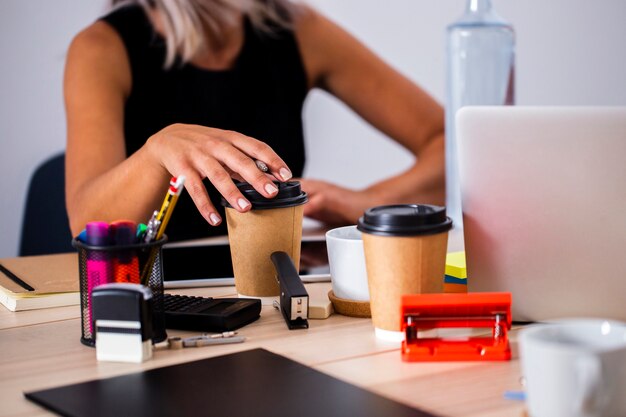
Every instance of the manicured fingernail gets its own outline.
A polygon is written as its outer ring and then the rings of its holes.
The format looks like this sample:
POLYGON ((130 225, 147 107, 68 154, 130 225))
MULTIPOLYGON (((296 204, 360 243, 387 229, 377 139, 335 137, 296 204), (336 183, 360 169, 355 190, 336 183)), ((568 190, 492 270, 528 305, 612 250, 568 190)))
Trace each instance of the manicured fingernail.
POLYGON ((283 167, 279 171, 279 173, 283 180, 286 181, 292 178, 292 174, 288 169, 283 167))
POLYGON ((244 199, 243 198, 239 198, 241 199, 238 199, 238 204, 241 209, 245 209, 249 207, 250 205, 250 203, 244 199))
POLYGON ((269 194, 273 194, 277 192, 278 190, 278 189, 274 184, 270 183, 267 183, 264 188, 267 193, 269 194))
POLYGON ((209 217, 212 225, 217 225, 220 221, 221 220, 219 216, 217 214, 213 213, 211 213, 209 217))

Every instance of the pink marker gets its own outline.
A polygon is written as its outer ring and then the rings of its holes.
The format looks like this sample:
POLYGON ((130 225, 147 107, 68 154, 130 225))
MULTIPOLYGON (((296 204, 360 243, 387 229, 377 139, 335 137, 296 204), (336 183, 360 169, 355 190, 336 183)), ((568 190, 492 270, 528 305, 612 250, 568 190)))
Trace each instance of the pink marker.
MULTIPOLYGON (((110 254, 106 251, 87 249, 87 255, 86 266, 88 295, 89 323, 91 332, 93 333, 91 298, 92 292, 95 287, 102 284, 113 282, 113 272, 110 254)), ((90 246, 110 246, 109 225, 105 222, 95 221, 86 224, 86 243, 90 246)))

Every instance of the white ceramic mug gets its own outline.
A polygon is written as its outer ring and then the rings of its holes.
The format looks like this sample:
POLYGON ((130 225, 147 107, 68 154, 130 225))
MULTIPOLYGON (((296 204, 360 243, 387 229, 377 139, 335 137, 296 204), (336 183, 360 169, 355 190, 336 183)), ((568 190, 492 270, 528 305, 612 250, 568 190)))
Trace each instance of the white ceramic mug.
POLYGON ((326 239, 333 293, 336 297, 356 301, 369 301, 369 293, 362 237, 360 232, 355 225, 332 229, 326 233, 326 239))
POLYGON ((626 323, 599 319, 579 319, 531 326, 520 331, 520 357, 526 388, 528 412, 531 417, 619 417, 626 416, 626 323))

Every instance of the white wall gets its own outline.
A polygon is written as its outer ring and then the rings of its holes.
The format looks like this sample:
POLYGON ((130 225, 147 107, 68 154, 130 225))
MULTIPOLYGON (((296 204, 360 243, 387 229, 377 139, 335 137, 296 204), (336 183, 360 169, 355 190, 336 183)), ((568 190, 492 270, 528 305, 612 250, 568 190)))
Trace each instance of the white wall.
MULTIPOLYGON (((22 209, 29 175, 37 164, 50 155, 64 148, 65 127, 62 100, 62 72, 65 51, 73 34, 94 20, 104 8, 104 0, 0 0, 0 257, 17 255, 22 209)), ((515 25, 517 33, 517 104, 610 105, 626 105, 626 47, 626 2, 622 0, 493 0, 497 10, 515 25)), ((444 99, 444 27, 461 14, 465 0, 308 0, 312 4, 353 33, 399 70, 420 84, 440 101, 444 99)), ((323 93, 315 92, 309 97, 305 110, 308 159, 306 175, 332 180, 347 186, 362 187, 383 176, 400 171, 410 165, 410 159, 403 151, 352 114, 340 103, 323 93)))

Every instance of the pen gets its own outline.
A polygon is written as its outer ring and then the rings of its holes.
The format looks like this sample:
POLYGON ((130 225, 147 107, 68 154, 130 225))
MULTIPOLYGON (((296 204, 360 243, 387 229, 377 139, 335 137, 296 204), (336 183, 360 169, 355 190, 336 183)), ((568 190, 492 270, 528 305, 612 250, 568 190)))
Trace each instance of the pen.
POLYGON ((235 336, 233 335, 225 336, 221 335, 187 337, 189 338, 173 337, 168 339, 168 346, 172 349, 180 349, 190 347, 199 347, 211 345, 241 343, 245 341, 245 336, 235 336))
POLYGON ((1 272, 14 282, 23 288, 28 291, 33 291, 36 289, 31 286, 25 282, 4 266, 4 265, 0 264, 0 272, 1 272))
MULTIPOLYGON (((113 274, 115 282, 124 283, 140 283, 139 261, 136 255, 132 249, 116 251, 116 256, 113 257, 113 274)), ((111 223, 110 227, 112 240, 114 245, 121 246, 131 245, 135 242, 136 232, 136 224, 132 221, 121 220, 111 223)))
POLYGON ((222 338, 202 338, 198 339, 188 340, 183 339, 183 347, 199 347, 211 345, 241 343, 245 341, 245 337, 241 336, 232 336, 234 337, 222 338))
POLYGON ((147 224, 143 239, 146 244, 154 240, 157 234, 160 224, 157 218, 159 212, 155 210, 147 224))

